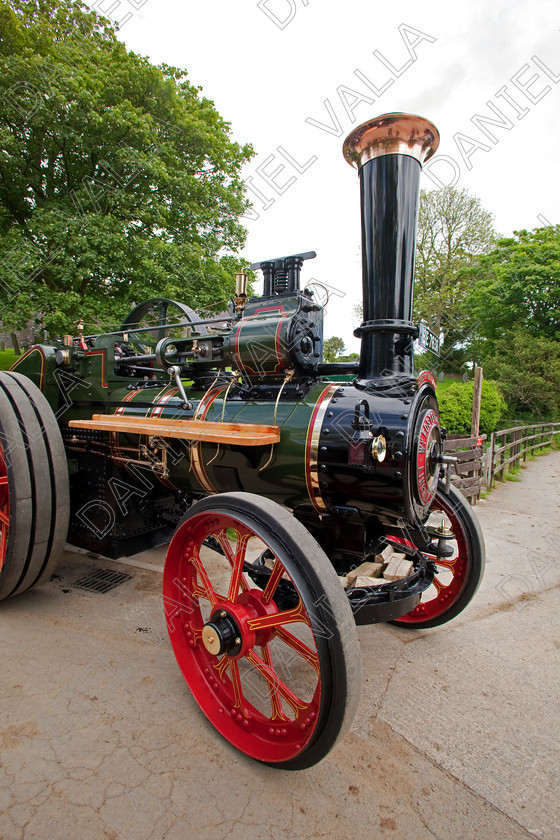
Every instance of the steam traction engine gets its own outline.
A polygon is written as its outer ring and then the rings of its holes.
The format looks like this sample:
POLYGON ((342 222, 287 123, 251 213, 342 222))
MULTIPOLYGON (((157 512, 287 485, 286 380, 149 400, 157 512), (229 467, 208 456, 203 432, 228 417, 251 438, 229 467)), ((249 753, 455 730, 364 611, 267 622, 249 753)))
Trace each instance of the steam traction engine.
POLYGON ((470 602, 483 576, 484 541, 471 509, 443 477, 446 466, 433 377, 413 372, 413 344, 419 329, 410 321, 420 166, 438 147, 438 130, 424 118, 390 113, 357 127, 344 142, 344 157, 359 170, 362 214, 363 316, 359 365, 322 363, 322 308, 309 290, 300 291, 300 270, 313 252, 255 264, 264 275, 264 295, 247 300, 245 276, 239 275, 229 317, 202 321, 185 305, 159 299, 139 305, 117 332, 34 346, 0 380, 0 598, 16 594, 48 579, 66 541, 115 559, 170 540, 164 571, 163 595, 171 643, 187 683, 208 719, 231 743, 250 756, 282 768, 302 769, 321 760, 351 723, 359 697, 360 655, 355 626, 388 620, 408 628, 433 627, 452 619, 470 602))

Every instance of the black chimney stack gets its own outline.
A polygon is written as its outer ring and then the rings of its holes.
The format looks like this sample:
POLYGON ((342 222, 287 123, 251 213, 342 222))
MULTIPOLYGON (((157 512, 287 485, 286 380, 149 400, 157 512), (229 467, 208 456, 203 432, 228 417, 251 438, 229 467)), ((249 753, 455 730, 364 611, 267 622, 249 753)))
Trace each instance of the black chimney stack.
POLYGON ((431 122, 418 116, 399 113, 392 113, 375 118, 354 129, 344 142, 343 152, 347 161, 358 168, 360 180, 362 231, 363 323, 354 333, 362 339, 358 380, 366 380, 382 376, 413 375, 413 341, 419 329, 411 322, 416 233, 420 175, 422 163, 434 154, 439 144, 439 133, 431 122))

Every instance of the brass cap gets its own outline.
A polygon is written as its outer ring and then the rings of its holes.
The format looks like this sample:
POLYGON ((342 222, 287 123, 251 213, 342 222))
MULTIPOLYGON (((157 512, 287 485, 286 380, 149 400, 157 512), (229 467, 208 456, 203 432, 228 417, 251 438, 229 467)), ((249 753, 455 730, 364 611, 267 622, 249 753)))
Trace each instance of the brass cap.
POLYGON ((247 295, 247 289, 248 275, 245 273, 235 273, 235 296, 247 295))
POLYGON ((346 138, 343 145, 343 155, 349 164, 359 169, 368 161, 386 154, 400 154, 414 157, 421 165, 435 153, 439 144, 439 132, 432 122, 419 116, 402 113, 389 113, 372 119, 355 128, 346 138))
POLYGON ((387 452, 386 440, 383 435, 379 435, 371 440, 371 450, 374 460, 380 462, 384 462, 387 452))
POLYGON ((206 624, 202 630, 202 640, 205 647, 208 652, 214 655, 219 655, 221 647, 221 641, 218 631, 210 624, 206 624))

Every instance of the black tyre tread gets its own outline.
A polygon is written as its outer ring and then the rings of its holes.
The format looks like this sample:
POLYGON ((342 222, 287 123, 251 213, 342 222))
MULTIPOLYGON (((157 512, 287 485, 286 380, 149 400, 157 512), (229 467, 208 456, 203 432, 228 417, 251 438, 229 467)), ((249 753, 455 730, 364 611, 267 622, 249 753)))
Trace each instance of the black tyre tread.
POLYGON ((10 510, 10 521, 7 550, 3 567, 0 572, 0 599, 7 598, 18 584, 27 560, 29 550, 32 518, 32 495, 29 465, 20 426, 9 399, 1 388, 0 390, 0 437, 6 460, 8 479, 10 510))
POLYGON ((8 552, 5 565, 0 576, 0 599, 22 592, 44 581, 52 573, 63 549, 67 533, 69 516, 69 494, 67 465, 60 431, 50 405, 39 389, 25 376, 12 371, 0 373, 0 427, 4 432, 9 453, 10 527, 8 552))
POLYGON ((57 420, 45 396, 33 382, 23 375, 10 371, 9 376, 15 380, 33 406, 43 432, 48 456, 51 482, 52 516, 48 551, 42 568, 30 585, 35 587, 49 578, 56 567, 64 549, 68 532, 70 512, 70 497, 67 460, 64 446, 57 420))
POLYGON ((411 630, 431 628, 440 626, 453 619, 463 611, 470 602, 476 593, 483 577, 485 565, 485 545, 483 533, 475 512, 465 498, 455 487, 451 486, 447 494, 443 485, 440 481, 436 498, 446 497, 447 502, 454 508, 455 515, 462 523, 469 552, 471 564, 471 569, 465 585, 459 596, 444 613, 434 618, 412 623, 401 622, 397 619, 391 623, 403 628, 411 630))
POLYGON ((289 770, 301 770, 312 766, 325 757, 337 740, 347 732, 355 716, 360 696, 361 674, 361 655, 355 622, 349 602, 333 567, 325 553, 305 527, 285 509, 272 500, 244 492, 232 492, 204 498, 191 507, 183 521, 200 512, 218 509, 241 516, 254 513, 255 509, 271 521, 264 523, 271 529, 271 538, 283 545, 288 553, 301 551, 309 562, 308 569, 297 568, 308 587, 320 592, 322 597, 316 599, 316 610, 322 624, 332 630, 331 645, 327 646, 331 658, 329 672, 330 686, 325 685, 324 696, 331 696, 331 706, 323 711, 324 726, 317 728, 316 734, 304 751, 293 759, 285 762, 270 763, 273 767, 289 770), (345 698, 343 709, 340 703, 340 698, 345 698))
POLYGON ((11 594, 16 594, 27 589, 36 580, 44 564, 49 543, 52 515, 52 502, 50 469, 46 445, 36 414, 26 395, 9 375, 3 375, 0 380, 0 387, 8 398, 20 425, 27 461, 31 487, 32 511, 30 526, 30 536, 29 551, 18 582, 11 594))

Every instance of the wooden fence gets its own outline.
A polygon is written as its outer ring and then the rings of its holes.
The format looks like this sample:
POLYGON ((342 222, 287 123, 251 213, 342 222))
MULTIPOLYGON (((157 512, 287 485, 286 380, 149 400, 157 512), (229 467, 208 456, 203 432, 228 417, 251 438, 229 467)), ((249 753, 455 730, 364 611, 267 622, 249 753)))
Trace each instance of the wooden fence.
POLYGON ((495 479, 503 481, 505 472, 521 463, 526 461, 527 454, 543 447, 550 446, 555 434, 560 434, 560 422, 535 424, 510 428, 492 433, 490 445, 484 457, 485 465, 485 478, 487 486, 491 488, 495 479))
POLYGON ((483 456, 484 442, 487 438, 486 434, 472 437, 456 435, 448 435, 444 444, 444 452, 457 458, 457 463, 451 465, 451 483, 469 500, 471 504, 475 504, 480 495, 483 478, 483 456))

